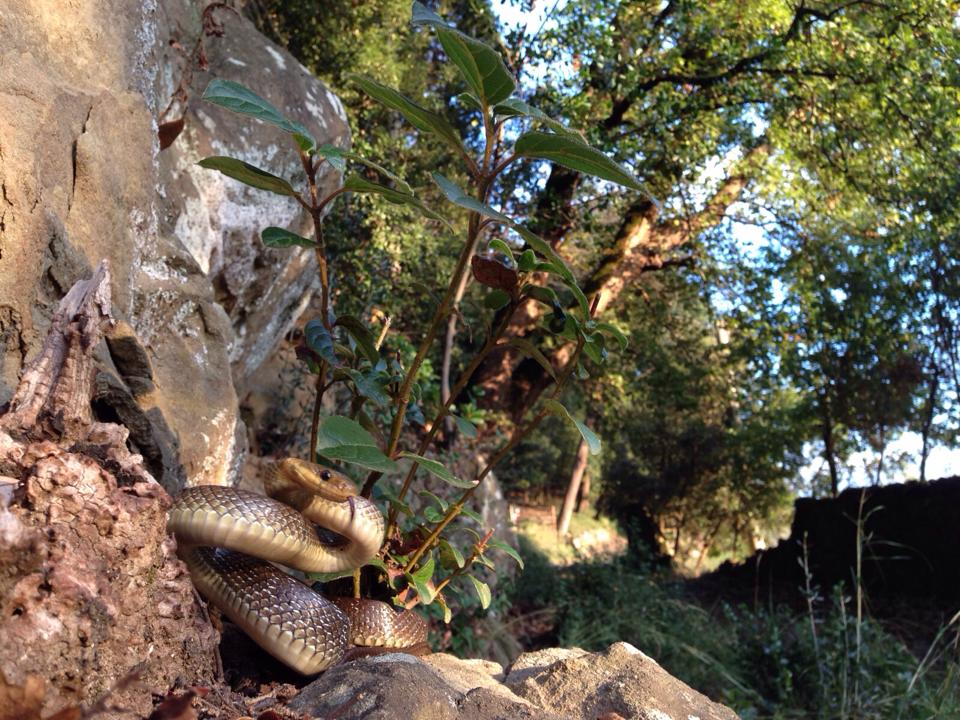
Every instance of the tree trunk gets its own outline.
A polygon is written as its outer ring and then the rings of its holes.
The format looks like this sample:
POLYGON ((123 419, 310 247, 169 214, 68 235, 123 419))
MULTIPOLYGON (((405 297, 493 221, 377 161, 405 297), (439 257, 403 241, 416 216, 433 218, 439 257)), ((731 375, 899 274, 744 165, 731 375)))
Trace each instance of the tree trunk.
MULTIPOLYGON (((444 342, 441 373, 441 402, 446 403, 450 395, 452 356, 457 329, 457 322, 458 316, 457 309, 465 294, 470 278, 470 273, 464 273, 455 291, 453 299, 451 312, 448 318, 444 342)), ((448 414, 444 420, 445 435, 451 438, 455 425, 452 416, 448 414)))
POLYGON ((569 530, 569 526, 578 493, 589 459, 589 447, 586 441, 581 439, 577 451, 568 486, 557 525, 557 532, 560 537, 565 537, 569 530))
MULTIPOLYGON (((686 259, 673 257, 673 253, 722 220, 729 206, 737 200, 757 169, 769 155, 770 147, 763 141, 749 151, 699 212, 680 220, 673 218, 657 222, 660 208, 648 198, 641 198, 629 207, 622 220, 610 248, 603 254, 598 264, 581 284, 588 296, 599 294, 598 316, 616 303, 621 293, 645 273, 672 265, 687 263, 686 259)), ((472 382, 484 388, 484 407, 507 410, 515 421, 553 381, 537 362, 530 359, 519 360, 520 352, 506 345, 503 350, 493 353, 481 364, 472 382)), ((528 302, 515 316, 504 337, 521 337, 533 331, 545 310, 541 304, 528 302)), ((562 366, 573 350, 570 344, 560 347, 551 359, 554 366, 562 366)))
POLYGON ((820 400, 821 408, 821 429, 824 446, 823 452, 829 468, 831 483, 831 493, 834 498, 838 495, 839 473, 836 457, 834 431, 829 399, 824 389, 821 394, 820 400))
POLYGON ((878 458, 877 470, 874 482, 874 486, 880 486, 882 479, 882 473, 885 456, 886 445, 885 430, 885 425, 881 423, 879 427, 879 438, 880 448, 878 458))
POLYGON ((585 471, 580 486, 575 507, 574 512, 580 514, 583 510, 590 495, 591 487, 591 480, 590 473, 585 471))
POLYGON ((921 482, 926 482, 926 465, 930 450, 930 441, 931 433, 935 412, 939 381, 936 367, 930 379, 929 393, 926 405, 922 428, 922 442, 919 478, 921 482))

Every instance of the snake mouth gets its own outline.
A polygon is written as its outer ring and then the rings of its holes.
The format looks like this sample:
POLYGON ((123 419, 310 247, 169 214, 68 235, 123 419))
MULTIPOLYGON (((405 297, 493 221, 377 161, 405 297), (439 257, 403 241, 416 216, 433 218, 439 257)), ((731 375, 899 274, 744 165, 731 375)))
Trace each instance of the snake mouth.
POLYGON ((345 475, 337 470, 294 458, 286 458, 275 465, 275 481, 279 483, 285 480, 328 500, 335 502, 342 502, 359 495, 359 488, 345 475))

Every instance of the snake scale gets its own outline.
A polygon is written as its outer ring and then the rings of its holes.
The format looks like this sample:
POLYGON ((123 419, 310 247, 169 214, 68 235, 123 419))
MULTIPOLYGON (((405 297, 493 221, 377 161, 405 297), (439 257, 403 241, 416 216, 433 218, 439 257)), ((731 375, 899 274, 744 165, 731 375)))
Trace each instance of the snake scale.
POLYGON ((271 466, 263 481, 268 497, 244 490, 219 486, 196 486, 183 491, 169 512, 168 527, 178 541, 178 554, 186 562, 196 588, 272 656, 303 674, 319 673, 339 661, 352 645, 397 648, 421 647, 426 645, 427 625, 414 611, 398 612, 384 602, 346 598, 330 600, 271 564, 275 563, 307 572, 336 572, 360 567, 376 555, 384 539, 384 519, 374 503, 358 495, 355 487, 342 473, 290 457, 271 466), (342 542, 332 544, 321 540, 312 522, 342 537, 342 542))

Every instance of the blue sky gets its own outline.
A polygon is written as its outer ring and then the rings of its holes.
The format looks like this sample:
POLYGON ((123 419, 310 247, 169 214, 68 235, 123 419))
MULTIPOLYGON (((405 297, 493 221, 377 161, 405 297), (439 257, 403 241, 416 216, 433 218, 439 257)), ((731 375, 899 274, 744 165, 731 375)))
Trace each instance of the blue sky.
MULTIPOLYGON (((528 36, 534 34, 542 27, 549 27, 553 23, 552 16, 567 4, 567 0, 535 0, 532 12, 524 12, 518 3, 510 0, 492 0, 492 7, 506 29, 526 27, 528 36)), ((927 460, 927 477, 932 479, 960 474, 960 450, 939 446, 933 449, 927 460)), ((854 455, 848 459, 849 485, 859 486, 871 483, 867 467, 876 460, 872 453, 862 452, 854 455)), ((761 248, 767 243, 764 231, 758 226, 733 222, 731 226, 732 237, 744 247, 761 248)), ((889 458, 904 454, 918 459, 922 443, 918 433, 906 432, 888 445, 885 452, 889 458)), ((526 66, 520 82, 530 88, 550 76, 562 73, 564 61, 562 55, 548 66, 526 66)), ((704 170, 702 180, 705 186, 704 193, 706 197, 706 185, 719 180, 731 158, 717 158, 716 162, 704 170)), ((810 463, 801 473, 806 481, 818 472, 822 462, 811 445, 809 451, 810 463)), ((908 460, 904 466, 903 477, 916 478, 919 474, 919 464, 917 460, 908 460)))

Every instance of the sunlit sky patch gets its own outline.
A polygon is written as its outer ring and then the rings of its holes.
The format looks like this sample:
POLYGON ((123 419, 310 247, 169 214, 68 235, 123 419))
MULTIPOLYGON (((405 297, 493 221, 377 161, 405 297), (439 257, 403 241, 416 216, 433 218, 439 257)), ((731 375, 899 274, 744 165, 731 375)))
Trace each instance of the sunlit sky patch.
MULTIPOLYGON (((556 17, 567 4, 567 0, 534 0, 532 10, 526 11, 518 0, 492 0, 491 4, 504 32, 523 29, 528 38, 556 26, 556 17)), ((558 47, 557 54, 550 62, 526 63, 519 81, 522 91, 533 92, 540 83, 572 78, 572 58, 558 47)), ((759 259, 770 244, 770 237, 760 224, 731 220, 726 223, 727 231, 736 244, 738 252, 744 259, 759 259)), ((667 198, 667 209, 680 210, 682 202, 703 203, 714 186, 722 180, 726 171, 739 155, 735 152, 717 158, 702 170, 697 185, 686 199, 667 198)), ((907 458, 894 476, 912 479, 919 477, 919 458, 922 442, 919 433, 905 432, 886 446, 885 455, 889 458, 907 458)), ((928 456, 926 474, 931 479, 960 474, 960 450, 937 445, 928 456)), ((847 486, 870 485, 873 480, 871 467, 877 462, 875 453, 863 450, 849 457, 847 463, 847 486)), ((801 472, 801 478, 805 485, 821 470, 822 461, 812 444, 807 449, 808 464, 801 472)), ((720 313, 729 310, 729 301, 719 293, 713 293, 713 301, 720 313)), ((746 205, 739 203, 730 208, 729 216, 745 216, 746 205)), ((766 129, 758 116, 754 131, 756 137, 766 129)), ((837 289, 832 292, 838 301, 844 300, 844 291, 837 289)), ((775 288, 775 294, 783 296, 782 287, 775 288)), ((544 181, 548 169, 544 164, 544 181)), ((956 20, 960 28, 960 12, 956 20)))

